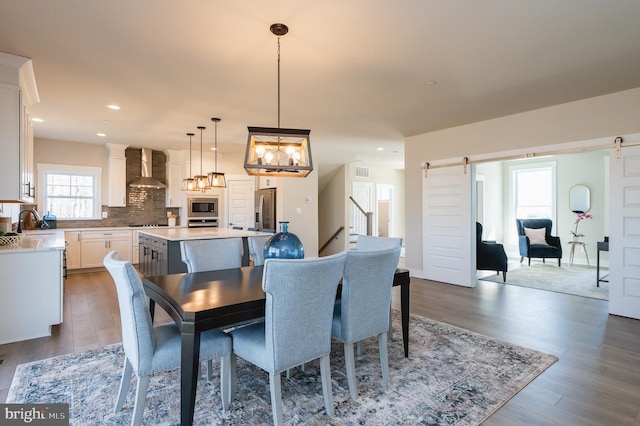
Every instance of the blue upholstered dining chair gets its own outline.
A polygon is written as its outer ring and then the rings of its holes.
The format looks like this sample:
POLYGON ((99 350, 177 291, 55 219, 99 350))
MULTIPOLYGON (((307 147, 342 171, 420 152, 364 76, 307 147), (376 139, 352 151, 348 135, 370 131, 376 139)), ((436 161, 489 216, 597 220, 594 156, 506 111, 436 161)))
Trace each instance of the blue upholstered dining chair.
POLYGON ((241 267, 243 254, 244 250, 241 238, 220 238, 218 239, 188 240, 180 241, 181 257, 182 261, 187 265, 187 272, 198 272, 237 268, 241 267))
MULTIPOLYGON (((396 237, 379 237, 364 235, 359 235, 356 242, 356 251, 368 251, 383 250, 402 246, 402 238, 396 237)), ((388 336, 391 340, 393 331, 391 324, 391 310, 390 308, 389 317, 389 332, 388 336)), ((360 355, 362 351, 362 343, 358 341, 357 350, 358 355, 360 355)))
POLYGON ((389 329, 389 313, 391 301, 391 289, 400 254, 401 247, 390 248, 390 249, 375 251, 348 251, 346 257, 345 270, 342 283, 341 301, 335 304, 332 325, 332 337, 344 344, 345 360, 348 382, 351 398, 357 399, 358 388, 355 370, 354 344, 370 337, 378 337, 380 359, 383 382, 387 383, 389 379, 387 348, 387 333, 389 329))
POLYGON ((378 237, 363 235, 359 235, 356 242, 356 251, 363 251, 382 250, 390 248, 398 247, 402 247, 402 238, 382 237, 378 237))
POLYGON ((248 241, 249 253, 253 260, 254 266, 260 266, 264 264, 264 247, 267 241, 272 236, 266 236, 260 235, 258 236, 252 236, 248 237, 248 241))
MULTIPOLYGON (((134 409, 131 425, 140 425, 142 421, 150 376, 156 372, 176 370, 181 367, 181 333, 174 323, 153 326, 148 303, 140 277, 129 261, 123 261, 115 250, 105 255, 104 264, 114 280, 119 302, 125 363, 115 409, 116 413, 121 410, 125 401, 133 371, 138 378, 134 409)), ((220 388, 223 409, 227 410, 231 397, 231 353, 232 345, 231 338, 220 330, 212 330, 201 333, 200 359, 205 361, 221 358, 220 388)))
POLYGON ((266 259, 264 266, 262 286, 266 294, 265 321, 230 331, 233 339, 232 378, 235 371, 234 364, 236 355, 254 364, 269 373, 271 399, 274 424, 281 425, 283 421, 281 390, 281 373, 290 368, 316 359, 320 360, 321 378, 326 412, 328 416, 333 416, 333 400, 331 384, 329 357, 331 346, 331 324, 337 287, 343 275, 346 254, 344 252, 329 256, 309 259, 266 259))

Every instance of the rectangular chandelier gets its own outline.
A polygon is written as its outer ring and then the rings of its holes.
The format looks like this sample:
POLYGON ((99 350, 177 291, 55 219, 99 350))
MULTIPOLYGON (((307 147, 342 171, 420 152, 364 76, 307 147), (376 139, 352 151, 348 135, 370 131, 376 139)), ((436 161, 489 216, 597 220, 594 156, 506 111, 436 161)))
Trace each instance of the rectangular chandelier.
POLYGON ((311 130, 256 127, 248 127, 248 139, 244 163, 244 167, 249 175, 261 176, 306 177, 313 169, 309 136, 311 130))

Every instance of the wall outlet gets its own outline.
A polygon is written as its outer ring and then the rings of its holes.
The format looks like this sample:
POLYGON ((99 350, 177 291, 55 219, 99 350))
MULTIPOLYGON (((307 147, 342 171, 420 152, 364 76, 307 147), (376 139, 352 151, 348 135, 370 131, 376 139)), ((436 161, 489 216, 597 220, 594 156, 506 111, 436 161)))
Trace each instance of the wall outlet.
POLYGON ((171 212, 169 211, 166 212, 167 218, 170 218, 171 216, 171 212))
POLYGON ((108 218, 108 213, 107 211, 103 211, 102 214, 102 218, 104 219, 108 218))
POLYGON ((298 214, 302 214, 302 209, 298 207, 297 209, 296 207, 296 213, 298 214))

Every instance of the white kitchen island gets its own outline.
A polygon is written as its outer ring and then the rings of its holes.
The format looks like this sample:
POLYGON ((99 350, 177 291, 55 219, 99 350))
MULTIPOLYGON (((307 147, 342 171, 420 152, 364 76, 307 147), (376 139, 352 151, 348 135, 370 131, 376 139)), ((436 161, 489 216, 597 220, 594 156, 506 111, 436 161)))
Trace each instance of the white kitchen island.
POLYGON ((44 231, 28 231, 17 245, 0 245, 0 344, 26 340, 51 335, 51 326, 63 322, 63 269, 65 242, 63 230, 48 230, 44 231))

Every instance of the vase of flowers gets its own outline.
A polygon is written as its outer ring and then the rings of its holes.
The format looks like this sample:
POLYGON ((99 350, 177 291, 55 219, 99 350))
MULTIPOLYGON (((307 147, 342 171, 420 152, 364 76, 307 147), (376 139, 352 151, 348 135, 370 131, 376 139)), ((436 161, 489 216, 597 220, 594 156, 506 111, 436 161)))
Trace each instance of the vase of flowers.
POLYGON ((578 226, 581 221, 585 219, 591 219, 592 217, 593 216, 583 212, 577 214, 575 222, 575 228, 572 232, 571 230, 570 233, 573 237, 573 241, 579 241, 581 237, 582 238, 586 235, 578 232, 578 226))

